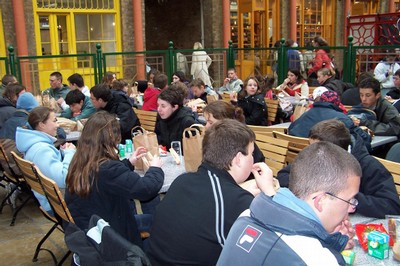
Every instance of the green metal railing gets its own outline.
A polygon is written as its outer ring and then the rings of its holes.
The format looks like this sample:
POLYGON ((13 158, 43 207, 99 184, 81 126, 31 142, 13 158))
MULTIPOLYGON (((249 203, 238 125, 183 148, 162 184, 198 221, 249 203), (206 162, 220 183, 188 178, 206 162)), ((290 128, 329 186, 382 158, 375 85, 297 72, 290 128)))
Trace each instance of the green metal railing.
MULTIPOLYGON (((150 67, 165 73, 171 79, 172 73, 178 69, 178 53, 185 58, 187 66, 191 63, 192 53, 196 50, 190 49, 175 49, 172 41, 170 41, 166 50, 103 53, 101 44, 96 44, 96 52, 85 54, 57 55, 29 56, 16 56, 12 46, 8 46, 8 57, 0 58, 0 69, 7 74, 14 74, 20 82, 29 78, 31 85, 26 86, 35 92, 48 86, 48 77, 43 77, 54 71, 59 71, 69 73, 76 72, 84 75, 86 82, 86 76, 90 77, 88 84, 93 85, 101 82, 103 76, 106 71, 117 71, 119 77, 123 77, 132 82, 147 72, 150 67)), ((218 87, 222 85, 227 69, 234 67, 241 68, 241 73, 246 73, 239 77, 244 80, 247 76, 272 74, 271 53, 277 53, 277 65, 276 74, 279 84, 285 79, 287 71, 287 53, 288 49, 306 50, 307 47, 288 48, 284 46, 285 39, 281 39, 279 48, 234 48, 231 40, 227 48, 212 48, 202 49, 212 58, 213 62, 208 70, 214 87, 218 87)), ((334 56, 343 81, 354 83, 358 72, 372 71, 374 66, 384 55, 383 50, 396 48, 390 45, 380 46, 353 46, 353 36, 348 36, 348 46, 330 46, 330 55, 334 56)), ((188 66, 184 74, 191 76, 188 66)))

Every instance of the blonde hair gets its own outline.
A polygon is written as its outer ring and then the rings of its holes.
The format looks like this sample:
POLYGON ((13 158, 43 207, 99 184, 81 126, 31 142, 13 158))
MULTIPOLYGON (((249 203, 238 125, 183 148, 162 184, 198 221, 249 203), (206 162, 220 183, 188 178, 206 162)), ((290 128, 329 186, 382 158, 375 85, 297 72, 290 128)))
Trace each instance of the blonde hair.
POLYGON ((193 48, 193 49, 198 50, 199 49, 203 49, 203 47, 201 43, 199 42, 195 42, 193 48))

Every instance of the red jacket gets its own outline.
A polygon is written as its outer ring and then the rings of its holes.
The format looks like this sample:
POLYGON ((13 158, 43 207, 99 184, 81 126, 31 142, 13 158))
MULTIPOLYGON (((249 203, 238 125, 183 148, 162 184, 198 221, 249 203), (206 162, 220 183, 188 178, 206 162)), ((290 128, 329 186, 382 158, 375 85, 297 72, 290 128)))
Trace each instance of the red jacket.
POLYGON ((158 93, 159 95, 161 91, 160 90, 156 88, 148 87, 145 91, 144 93, 142 110, 149 111, 157 111, 157 105, 158 93))
POLYGON ((308 70, 308 74, 310 74, 314 72, 316 72, 322 68, 332 68, 331 60, 329 56, 326 51, 322 49, 317 49, 315 57, 312 63, 313 65, 313 67, 308 70))

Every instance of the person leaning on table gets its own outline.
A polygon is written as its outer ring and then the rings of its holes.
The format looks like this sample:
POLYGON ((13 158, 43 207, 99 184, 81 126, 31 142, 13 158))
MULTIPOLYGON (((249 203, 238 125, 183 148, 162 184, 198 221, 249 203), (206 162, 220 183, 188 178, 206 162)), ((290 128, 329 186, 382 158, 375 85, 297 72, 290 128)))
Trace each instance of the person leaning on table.
POLYGON ((361 107, 370 109, 376 113, 376 119, 361 119, 353 118, 353 123, 357 126, 365 126, 372 130, 376 136, 400 136, 400 118, 399 113, 395 107, 389 102, 381 97, 381 90, 379 81, 373 78, 366 78, 359 83, 359 90, 361 102, 361 107))
MULTIPOLYGON (((400 202, 392 176, 388 170, 376 159, 368 153, 363 141, 359 135, 355 134, 350 135, 350 132, 342 122, 336 119, 330 119, 318 123, 312 127, 309 134, 310 142, 323 141, 328 141, 346 150, 350 147, 351 153, 361 165, 362 171, 361 181, 359 191, 355 198, 359 201, 356 212, 365 216, 379 218, 384 218, 387 214, 400 215, 400 202)), ((285 187, 289 186, 289 176, 291 169, 290 165, 279 171, 277 177, 281 186, 285 187)))
POLYGON ((148 254, 152 265, 215 265, 229 231, 233 223, 243 210, 248 208, 253 197, 261 191, 268 193, 273 192, 272 179, 272 171, 263 163, 254 164, 252 155, 254 148, 255 136, 253 132, 241 122, 231 119, 222 119, 207 129, 202 143, 203 158, 197 172, 183 174, 174 181, 156 211, 150 238, 150 246, 148 254), (246 190, 238 185, 247 179, 251 171, 255 175, 255 182, 246 190))
POLYGON ((334 144, 326 142, 319 142, 310 145, 299 153, 293 164, 290 176, 291 180, 289 188, 281 188, 272 197, 261 192, 252 202, 250 208, 243 213, 232 226, 218 261, 217 265, 346 265, 340 252, 346 247, 349 237, 338 232, 339 228, 343 230, 347 228, 343 223, 349 213, 354 211, 357 201, 354 197, 358 192, 361 173, 360 165, 353 156, 334 144))
POLYGON ((99 111, 89 118, 82 132, 76 153, 70 164, 69 173, 66 179, 67 186, 65 196, 66 203, 77 226, 82 229, 87 229, 91 215, 95 214, 107 221, 113 229, 128 240, 141 247, 142 243, 139 232, 149 230, 152 220, 152 216, 148 214, 142 215, 135 215, 135 202, 131 199, 148 200, 156 197, 163 184, 165 174, 161 168, 162 162, 156 155, 150 163, 150 168, 143 177, 134 172, 135 162, 146 153, 146 149, 142 147, 137 147, 131 158, 120 160, 116 147, 121 141, 119 122, 114 115, 104 111, 99 111))

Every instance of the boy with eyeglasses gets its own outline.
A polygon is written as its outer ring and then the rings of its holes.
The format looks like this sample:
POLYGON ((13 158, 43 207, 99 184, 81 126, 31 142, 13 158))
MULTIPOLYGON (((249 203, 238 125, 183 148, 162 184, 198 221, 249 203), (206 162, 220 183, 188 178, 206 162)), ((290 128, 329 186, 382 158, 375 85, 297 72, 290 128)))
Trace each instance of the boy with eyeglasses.
MULTIPOLYGON (((351 153, 361 165, 362 172, 359 192, 355 197, 358 201, 356 212, 365 216, 379 218, 385 218, 385 215, 391 214, 396 215, 400 214, 400 203, 393 179, 393 177, 387 169, 375 158, 369 154, 363 142, 359 136, 355 135, 350 135, 349 131, 343 123, 336 119, 331 119, 320 122, 311 128, 309 135, 310 143, 321 141, 328 141, 348 151, 350 144, 351 153)), ((291 171, 290 166, 279 171, 277 177, 281 186, 286 187, 289 185, 289 175, 291 171)))
POLYGON ((360 165, 354 157, 333 143, 321 141, 310 145, 299 153, 291 168, 289 188, 280 188, 272 198, 262 193, 253 200, 250 206, 236 221, 230 231, 217 265, 345 265, 344 259, 340 253, 345 248, 349 239, 345 232, 348 227, 344 223, 349 213, 354 212, 357 202, 354 197, 358 193, 361 173, 360 165))

